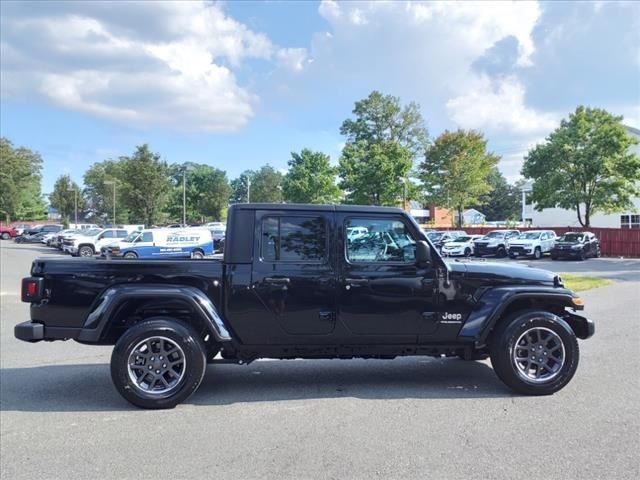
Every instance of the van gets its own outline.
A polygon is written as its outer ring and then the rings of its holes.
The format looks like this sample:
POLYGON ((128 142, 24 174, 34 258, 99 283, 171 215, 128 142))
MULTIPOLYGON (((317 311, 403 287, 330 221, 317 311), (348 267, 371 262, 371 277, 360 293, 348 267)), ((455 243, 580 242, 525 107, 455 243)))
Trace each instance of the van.
POLYGON ((150 229, 134 232, 117 244, 108 247, 106 254, 130 259, 139 258, 187 257, 200 259, 213 253, 213 241, 211 233, 208 228, 187 228, 173 229, 150 229))

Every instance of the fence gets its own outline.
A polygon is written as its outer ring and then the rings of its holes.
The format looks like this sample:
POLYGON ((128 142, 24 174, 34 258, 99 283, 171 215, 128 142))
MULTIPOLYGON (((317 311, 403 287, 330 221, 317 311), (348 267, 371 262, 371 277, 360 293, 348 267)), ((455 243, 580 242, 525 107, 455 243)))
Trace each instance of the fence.
MULTIPOLYGON (((558 236, 567 232, 580 231, 588 231, 596 235, 600 242, 602 255, 613 257, 640 257, 640 229, 593 228, 550 227, 546 228, 528 228, 514 227, 521 231, 546 229, 555 231, 558 236)), ((492 230, 497 229, 494 227, 463 227, 462 230, 469 234, 485 234, 492 230)), ((459 230, 456 228, 443 228, 440 230, 459 230)), ((427 224, 424 228, 430 228, 427 224)))

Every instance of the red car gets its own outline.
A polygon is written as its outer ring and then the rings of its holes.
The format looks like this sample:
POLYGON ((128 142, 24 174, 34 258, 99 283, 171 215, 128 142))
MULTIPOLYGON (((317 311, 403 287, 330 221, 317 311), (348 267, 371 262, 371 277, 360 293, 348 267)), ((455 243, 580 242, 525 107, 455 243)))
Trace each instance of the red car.
POLYGON ((0 226, 0 238, 4 240, 7 240, 11 238, 15 238, 17 235, 17 231, 15 228, 11 227, 0 226))

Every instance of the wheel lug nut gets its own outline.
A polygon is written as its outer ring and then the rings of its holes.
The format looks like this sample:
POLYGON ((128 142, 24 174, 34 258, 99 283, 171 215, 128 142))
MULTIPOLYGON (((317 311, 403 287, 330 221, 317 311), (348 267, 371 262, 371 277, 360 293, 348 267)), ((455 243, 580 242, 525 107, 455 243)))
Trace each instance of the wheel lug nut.
POLYGON ((156 374, 159 374, 160 372, 160 370, 156 370, 156 374))
POLYGON ((152 362, 154 359, 154 357, 151 357, 152 362))
POLYGON ((167 368, 165 367, 168 365, 164 364, 162 366, 163 368, 167 368))
POLYGON ((159 359, 162 360, 163 360, 163 356, 160 356, 159 359))
POLYGON ((151 365, 150 364, 148 368, 151 370, 153 369, 153 366, 151 365))

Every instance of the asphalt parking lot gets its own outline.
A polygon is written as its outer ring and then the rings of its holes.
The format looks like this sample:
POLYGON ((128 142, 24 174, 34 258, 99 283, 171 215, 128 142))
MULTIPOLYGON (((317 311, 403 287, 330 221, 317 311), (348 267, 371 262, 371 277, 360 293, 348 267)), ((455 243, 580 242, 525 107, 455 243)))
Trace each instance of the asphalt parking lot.
POLYGON ((37 256, 50 252, 46 247, 0 242, 1 294, 0 359, 0 475, 3 479, 276 478, 333 478, 546 479, 634 479, 640 477, 640 355, 640 260, 596 259, 580 262, 544 260, 526 263, 560 272, 600 276, 616 280, 612 285, 583 293, 587 313, 596 323, 596 336, 581 343, 581 362, 575 377, 565 389, 550 397, 526 397, 513 394, 495 377, 489 362, 466 362, 455 359, 406 358, 394 360, 258 361, 248 366, 218 365, 209 367, 202 386, 187 402, 170 411, 141 411, 129 405, 114 391, 109 374, 110 347, 85 346, 72 342, 26 344, 13 338, 13 325, 28 318, 28 306, 19 302, 19 279, 28 274, 30 263, 37 256))

